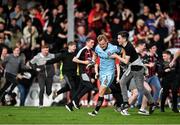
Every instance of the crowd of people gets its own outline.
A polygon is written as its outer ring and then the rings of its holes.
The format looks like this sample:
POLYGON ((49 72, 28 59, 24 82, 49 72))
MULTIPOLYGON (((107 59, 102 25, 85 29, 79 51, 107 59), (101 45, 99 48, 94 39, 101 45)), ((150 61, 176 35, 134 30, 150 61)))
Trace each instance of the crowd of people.
POLYGON ((179 27, 180 16, 178 13, 177 1, 164 2, 160 0, 157 2, 139 0, 135 3, 123 0, 114 0, 113 2, 109 0, 76 0, 74 6, 75 10, 74 14, 75 18, 75 30, 74 41, 67 41, 67 31, 68 27, 67 12, 67 0, 38 1, 34 0, 2 0, 0 4, 0 72, 1 78, 0 89, 0 94, 1 104, 5 105, 4 99, 6 94, 12 95, 13 90, 17 85, 20 93, 20 105, 24 106, 27 95, 35 78, 38 82, 40 90, 39 97, 39 107, 43 107, 43 98, 45 91, 48 96, 52 95, 53 99, 62 93, 70 91, 70 96, 65 106, 69 111, 73 111, 73 107, 79 109, 81 105, 80 101, 83 96, 88 93, 90 99, 93 91, 93 96, 99 94, 94 112, 87 113, 92 116, 97 115, 104 100, 104 95, 108 94, 112 94, 115 100, 116 110, 123 115, 129 115, 128 110, 130 106, 136 105, 139 109, 138 113, 146 115, 152 114, 158 106, 162 112, 165 112, 165 107, 167 96, 172 102, 172 111, 178 114, 178 94, 180 90, 180 63, 179 59, 180 43, 180 25, 179 27), (59 75, 62 71, 63 78, 66 83, 64 87, 52 93, 53 75, 59 75), (127 94, 128 89, 131 93, 130 98, 127 94), (149 111, 145 110, 149 104, 149 111), (170 7, 174 9, 166 9, 170 7))

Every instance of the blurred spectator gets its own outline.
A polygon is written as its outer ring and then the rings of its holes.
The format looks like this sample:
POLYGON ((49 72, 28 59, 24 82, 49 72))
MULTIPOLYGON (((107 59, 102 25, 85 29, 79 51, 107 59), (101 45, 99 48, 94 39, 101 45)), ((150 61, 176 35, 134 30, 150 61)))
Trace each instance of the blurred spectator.
POLYGON ((173 31, 174 33, 175 27, 175 23, 173 19, 171 18, 167 12, 165 12, 163 13, 165 20, 165 25, 168 29, 168 33, 171 34, 173 31))
POLYGON ((10 13, 10 19, 13 20, 11 19, 16 19, 16 23, 18 27, 22 29, 22 24, 24 20, 23 10, 22 10, 20 5, 17 4, 15 7, 14 11, 10 13))
POLYGON ((85 13, 80 11, 77 11, 75 14, 75 26, 76 28, 80 26, 84 26, 87 30, 87 22, 85 13))
POLYGON ((158 103, 159 95, 159 94, 161 87, 160 81, 157 75, 157 68, 159 64, 159 62, 157 61, 159 61, 158 57, 156 53, 157 49, 156 45, 153 43, 152 42, 149 46, 149 52, 146 57, 143 57, 147 59, 143 59, 147 61, 143 63, 145 64, 143 65, 147 66, 148 70, 147 82, 149 83, 152 88, 153 92, 153 97, 156 104, 160 104, 158 103))
POLYGON ((5 23, 7 18, 7 15, 4 11, 3 5, 2 7, 0 4, 0 22, 5 23))
POLYGON ((85 32, 85 27, 83 26, 78 26, 77 29, 76 37, 77 41, 76 39, 77 43, 78 50, 82 49, 86 44, 87 35, 86 37, 85 32))
POLYGON ((155 21, 156 23, 155 16, 153 13, 149 13, 148 19, 145 21, 146 26, 148 27, 151 33, 154 33, 156 30, 156 25, 155 21))
POLYGON ((134 19, 134 15, 132 11, 130 9, 126 8, 125 7, 122 13, 123 29, 127 31, 128 31, 132 30, 133 26, 134 19))
POLYGON ((33 8, 32 9, 31 11, 34 16, 34 18, 38 19, 40 21, 42 28, 45 24, 45 22, 43 14, 43 10, 39 10, 42 8, 36 8, 40 6, 37 6, 33 8), (41 14, 41 12, 42 12, 42 13, 41 14))
POLYGON ((14 48, 16 44, 17 41, 21 41, 23 35, 20 28, 17 24, 16 22, 17 22, 15 18, 12 18, 11 21, 10 26, 9 24, 8 30, 11 32, 10 41, 11 39, 10 48, 14 48))
POLYGON ((138 40, 143 40, 147 42, 145 43, 149 43, 149 38, 150 40, 153 36, 152 32, 151 34, 148 27, 144 25, 146 24, 145 23, 142 19, 138 19, 136 23, 135 33, 133 34, 135 35, 134 38, 135 45, 138 40))
POLYGON ((40 35, 41 35, 43 31, 43 27, 44 21, 42 18, 44 18, 42 16, 37 9, 38 8, 33 7, 35 8, 31 8, 27 11, 29 12, 27 19, 26 17, 26 21, 29 20, 30 17, 33 26, 35 26, 39 34, 40 35))
POLYGON ((141 20, 146 21, 148 18, 150 11, 149 7, 146 5, 143 7, 143 12, 139 17, 139 19, 143 19, 141 20))
MULTIPOLYGON (((164 18, 160 18, 159 23, 157 27, 156 33, 160 35, 160 39, 164 40, 168 35, 169 33, 168 32, 168 28, 166 27, 164 18)), ((166 50, 168 48, 168 44, 166 44, 164 46, 166 50)))
POLYGON ((57 33, 58 40, 57 38, 58 41, 57 42, 57 49, 58 51, 61 50, 61 49, 66 47, 67 45, 67 32, 68 28, 67 30, 68 27, 67 20, 66 20, 62 22, 59 22, 58 27, 56 25, 57 33))
POLYGON ((5 40, 5 36, 4 32, 0 32, 0 54, 2 52, 2 48, 5 47, 9 49, 9 47, 6 43, 5 40))
POLYGON ((59 22, 63 22, 66 18, 67 20, 67 13, 65 9, 65 6, 63 4, 59 4, 57 8, 58 15, 59 19, 59 22))
POLYGON ((97 35, 101 34, 101 29, 103 29, 103 18, 105 18, 104 12, 102 8, 102 4, 100 3, 95 3, 95 4, 94 8, 92 8, 88 17, 88 25, 89 29, 93 29, 96 33, 97 35))
POLYGON ((33 51, 32 55, 35 55, 36 48, 39 48, 40 46, 37 42, 38 32, 36 27, 32 25, 32 23, 31 19, 28 19, 26 23, 26 25, 23 30, 23 38, 24 36, 25 43, 27 43, 31 49, 31 51, 33 51))
POLYGON ((158 17, 162 14, 160 4, 159 3, 155 3, 155 9, 156 13, 155 11, 155 16, 158 17))
POLYGON ((45 44, 48 45, 49 49, 49 52, 54 53, 58 52, 57 51, 56 42, 55 38, 56 40, 56 37, 54 33, 53 32, 53 27, 50 25, 48 25, 47 28, 46 32, 45 30, 42 36, 42 37, 41 45, 44 46, 45 44))
POLYGON ((0 89, 4 86, 5 82, 4 73, 4 66, 3 68, 2 63, 4 60, 8 55, 8 50, 5 46, 4 48, 3 46, 1 55, 0 60, 0 89))
POLYGON ((173 43, 172 48, 180 48, 180 30, 179 30, 176 32, 175 33, 173 37, 173 40, 172 45, 173 43))
POLYGON ((48 20, 48 24, 53 26, 53 28, 55 31, 53 32, 57 33, 56 28, 57 30, 57 26, 59 25, 59 20, 60 20, 58 15, 58 11, 55 7, 50 14, 48 20))
POLYGON ((110 24, 112 36, 113 42, 115 42, 117 38, 117 33, 118 33, 123 30, 122 22, 121 17, 117 16, 113 16, 115 17, 112 17, 112 22, 110 24))

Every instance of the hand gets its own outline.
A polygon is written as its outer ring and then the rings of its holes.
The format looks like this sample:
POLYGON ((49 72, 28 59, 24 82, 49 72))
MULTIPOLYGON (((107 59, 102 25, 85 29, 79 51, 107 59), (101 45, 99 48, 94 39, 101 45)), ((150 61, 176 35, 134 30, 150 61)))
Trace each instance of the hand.
POLYGON ((154 67, 155 63, 150 62, 149 65, 149 67, 154 67))
POLYGON ((87 69, 95 65, 95 62, 93 61, 89 61, 89 63, 86 67, 86 69, 87 69))
POLYGON ((36 48, 33 46, 32 45, 31 50, 34 50, 36 48))
POLYGON ((115 53, 114 53, 108 57, 112 58, 117 58, 119 56, 115 53))
POLYGON ((98 79, 99 77, 99 73, 96 73, 95 75, 95 79, 98 79))
POLYGON ((88 60, 87 60, 83 62, 85 63, 83 64, 87 65, 91 62, 88 60))
POLYGON ((17 74, 16 79, 22 79, 24 77, 20 74, 17 74))
POLYGON ((90 83, 95 83, 95 79, 93 78, 92 77, 90 81, 92 82, 90 83))
POLYGON ((175 63, 174 61, 171 61, 169 65, 171 67, 173 67, 175 63))
POLYGON ((49 9, 47 9, 46 8, 45 13, 49 12, 49 9))
POLYGON ((165 72, 169 72, 170 70, 170 68, 166 69, 165 68, 165 72))
POLYGON ((116 84, 119 84, 120 82, 120 78, 118 77, 116 77, 116 84))
POLYGON ((36 71, 39 72, 42 70, 40 68, 36 68, 36 71))

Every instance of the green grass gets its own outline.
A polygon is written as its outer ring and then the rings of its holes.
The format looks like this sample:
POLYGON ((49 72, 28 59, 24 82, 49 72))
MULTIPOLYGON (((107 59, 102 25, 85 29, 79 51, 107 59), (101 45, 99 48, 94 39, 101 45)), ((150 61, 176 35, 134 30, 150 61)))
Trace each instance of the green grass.
POLYGON ((66 107, 47 107, 40 109, 36 107, 0 107, 0 124, 180 124, 180 114, 174 113, 170 110, 166 110, 165 114, 158 111, 160 110, 156 110, 154 114, 150 116, 143 116, 138 114, 136 109, 132 109, 129 111, 131 115, 129 116, 123 116, 119 113, 114 111, 113 107, 103 108, 101 109, 97 117, 94 117, 88 116, 87 112, 89 112, 93 110, 93 108, 81 108, 80 110, 76 110, 73 112, 69 112, 64 108, 66 107))

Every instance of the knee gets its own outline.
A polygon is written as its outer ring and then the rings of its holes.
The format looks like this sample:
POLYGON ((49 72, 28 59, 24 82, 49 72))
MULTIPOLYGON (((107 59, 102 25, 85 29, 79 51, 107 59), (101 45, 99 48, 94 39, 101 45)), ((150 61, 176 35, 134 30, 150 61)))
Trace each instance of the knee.
POLYGON ((143 86, 139 86, 138 88, 137 86, 138 92, 144 93, 145 89, 143 86))
POLYGON ((145 89, 149 92, 153 91, 152 90, 151 87, 145 87, 145 89))
POLYGON ((125 81, 121 80, 120 79, 120 83, 119 83, 121 88, 124 87, 126 87, 126 85, 125 81))
POLYGON ((157 88, 158 90, 159 92, 161 88, 160 82, 157 88))
POLYGON ((139 97, 138 96, 138 90, 136 89, 132 91, 132 96, 135 98, 139 97))
POLYGON ((39 93, 42 94, 44 93, 44 89, 40 89, 39 93))

